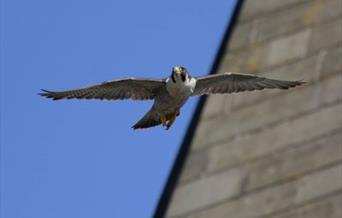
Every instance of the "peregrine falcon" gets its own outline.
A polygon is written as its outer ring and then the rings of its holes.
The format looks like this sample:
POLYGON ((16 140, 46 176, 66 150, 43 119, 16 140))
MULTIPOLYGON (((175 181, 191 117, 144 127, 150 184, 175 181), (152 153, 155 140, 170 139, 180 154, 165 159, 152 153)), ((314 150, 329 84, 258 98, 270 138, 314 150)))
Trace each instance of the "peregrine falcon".
POLYGON ((303 84, 303 81, 293 81, 275 80, 248 74, 233 73, 227 72, 228 73, 217 74, 200 77, 191 77, 186 68, 181 66, 175 66, 172 70, 171 75, 165 79, 157 79, 129 78, 110 81, 84 88, 57 92, 42 89, 40 95, 54 100, 67 99, 84 99, 117 100, 121 99, 144 100, 155 100, 151 109, 131 128, 136 129, 148 128, 162 124, 167 130, 171 127, 177 117, 180 113, 180 108, 185 104, 189 97, 213 94, 219 94, 232 93, 246 91, 261 90, 266 88, 273 89, 288 89, 303 84))

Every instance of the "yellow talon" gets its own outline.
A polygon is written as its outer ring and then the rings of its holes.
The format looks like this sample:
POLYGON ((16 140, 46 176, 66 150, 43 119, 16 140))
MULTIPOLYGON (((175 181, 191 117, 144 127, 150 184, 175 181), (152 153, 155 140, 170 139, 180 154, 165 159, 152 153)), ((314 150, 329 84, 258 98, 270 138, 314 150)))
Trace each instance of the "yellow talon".
POLYGON ((169 129, 171 127, 175 120, 178 112, 175 112, 170 118, 167 124, 166 129, 169 129))
POLYGON ((165 115, 161 115, 161 121, 164 127, 167 123, 167 119, 165 115))

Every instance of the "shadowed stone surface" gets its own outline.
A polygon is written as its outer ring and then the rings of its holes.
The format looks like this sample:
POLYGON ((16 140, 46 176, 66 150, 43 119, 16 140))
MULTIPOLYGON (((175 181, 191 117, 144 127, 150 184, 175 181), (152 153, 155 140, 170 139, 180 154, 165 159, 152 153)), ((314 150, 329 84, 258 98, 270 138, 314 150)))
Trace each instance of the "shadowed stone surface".
POLYGON ((174 218, 314 218, 340 218, 342 214, 342 85, 342 0, 266 0, 262 1, 246 0, 240 14, 229 45, 227 45, 217 73, 229 72, 252 73, 277 79, 292 80, 304 79, 307 83, 300 87, 289 90, 267 90, 227 95, 210 96, 205 105, 191 145, 190 152, 168 208, 167 217, 174 218))

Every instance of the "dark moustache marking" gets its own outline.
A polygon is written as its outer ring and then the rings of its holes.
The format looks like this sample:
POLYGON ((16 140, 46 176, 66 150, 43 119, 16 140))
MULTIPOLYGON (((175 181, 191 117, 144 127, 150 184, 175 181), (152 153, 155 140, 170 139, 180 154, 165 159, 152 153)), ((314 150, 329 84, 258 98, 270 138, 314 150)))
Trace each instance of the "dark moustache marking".
POLYGON ((176 81, 174 77, 174 71, 171 76, 173 82, 176 83, 176 81))

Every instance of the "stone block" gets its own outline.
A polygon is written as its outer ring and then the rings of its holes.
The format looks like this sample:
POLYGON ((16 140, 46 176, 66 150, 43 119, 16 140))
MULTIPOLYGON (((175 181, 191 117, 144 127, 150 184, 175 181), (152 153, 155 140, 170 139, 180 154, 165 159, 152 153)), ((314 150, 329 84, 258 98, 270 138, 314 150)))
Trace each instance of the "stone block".
POLYGON ((304 16, 304 21, 308 24, 319 24, 324 23, 331 19, 338 18, 336 17, 341 17, 342 13, 342 2, 339 0, 315 0, 313 1, 308 1, 310 2, 310 6, 308 7, 304 13, 305 17, 304 16))
POLYGON ((268 71, 268 69, 280 66, 302 58, 308 54, 312 54, 321 50, 331 49, 333 45, 337 46, 341 44, 342 38, 341 29, 342 23, 342 19, 336 19, 323 24, 302 30, 283 37, 274 39, 263 44, 250 47, 238 52, 228 53, 223 58, 220 68, 220 72, 226 71, 227 72, 255 73, 268 71))
POLYGON ((307 47, 310 42, 311 29, 305 29, 298 32, 279 38, 273 40, 267 43, 250 47, 239 52, 231 53, 227 53, 224 58, 220 67, 220 71, 247 73, 253 73, 263 71, 265 68, 277 66, 285 63, 289 61, 295 60, 299 58, 303 58, 307 52, 307 47))
POLYGON ((205 120, 205 118, 209 118, 220 115, 221 114, 225 111, 224 110, 226 103, 226 99, 224 95, 210 95, 208 97, 202 113, 202 116, 205 120))
POLYGON ((207 152, 203 151, 193 151, 195 152, 190 152, 185 163, 185 165, 182 171, 180 179, 179 184, 182 184, 187 182, 195 178, 199 178, 206 170, 208 163, 207 156, 207 152))
POLYGON ((265 62, 264 58, 266 55, 266 47, 264 46, 254 46, 247 49, 237 52, 232 53, 228 53, 222 58, 222 62, 219 69, 219 72, 227 72, 250 73, 254 73, 259 72, 256 70, 259 70, 265 67, 264 61, 265 62))
POLYGON ((292 59, 301 58, 302 58, 306 55, 308 48, 309 41, 311 33, 311 29, 305 29, 301 31, 292 35, 280 38, 271 42, 268 47, 268 50, 266 58, 266 64, 267 66, 278 65, 279 63, 283 63, 292 59))
POLYGON ((336 134, 325 137, 305 145, 298 146, 286 150, 286 151, 274 153, 267 157, 250 163, 243 166, 248 173, 247 182, 245 186, 245 192, 272 184, 281 180, 289 180, 301 177, 304 173, 336 162, 342 160, 342 133, 336 133, 336 134))
POLYGON ((301 116, 297 119, 292 120, 267 128, 246 135, 238 136, 231 140, 226 142, 223 140, 209 150, 209 165, 208 169, 212 171, 237 165, 253 159, 262 157, 276 151, 289 145, 301 143, 303 142, 340 129, 342 125, 342 104, 322 108, 316 112, 301 116))
POLYGON ((341 17, 339 18, 331 21, 318 26, 312 29, 312 34, 309 45, 308 52, 312 53, 313 52, 339 44, 339 46, 341 46, 342 36, 342 19, 341 17))
POLYGON ((341 2, 340 0, 332 0, 324 2, 320 0, 315 0, 311 1, 308 1, 295 7, 280 11, 261 18, 257 23, 257 33, 256 42, 260 43, 282 35, 297 31, 301 29, 305 29, 310 25, 317 25, 325 22, 331 19, 336 18, 342 14, 342 10, 340 6, 341 2))
POLYGON ((223 200, 231 198, 234 196, 238 195, 241 189, 241 182, 244 177, 244 172, 240 171, 233 170, 222 173, 213 175, 207 177, 201 178, 193 182, 188 183, 184 185, 178 186, 174 193, 167 213, 167 217, 172 217, 187 213, 191 211, 197 210, 203 207, 214 204, 223 200))
POLYGON ((247 0, 244 2, 244 6, 242 10, 240 19, 238 19, 242 22, 246 22, 244 21, 249 20, 256 18, 254 17, 262 16, 266 15, 275 11, 280 10, 284 8, 289 7, 296 5, 301 2, 303 2, 306 0, 289 0, 285 1, 271 0, 264 0, 262 4, 261 5, 259 1, 251 0, 247 0))
POLYGON ((256 27, 258 20, 257 20, 249 22, 240 24, 240 23, 235 27, 234 31, 230 40, 226 48, 226 49, 229 53, 234 52, 234 51, 245 47, 249 47, 253 45, 256 41, 257 28, 256 27))
POLYGON ((320 75, 321 78, 329 75, 333 73, 341 73, 342 71, 342 47, 338 47, 330 51, 325 51, 327 52, 323 62, 322 69, 320 75))
POLYGON ((286 209, 292 208, 307 201, 318 198, 324 195, 341 190, 341 182, 340 173, 342 169, 341 164, 306 176, 296 181, 267 189, 247 195, 233 201, 228 201, 212 207, 204 209, 203 211, 189 215, 188 218, 225 218, 229 217, 240 218, 253 218, 262 217, 272 213, 286 209))
POLYGON ((310 204, 308 204, 302 207, 296 208, 292 210, 277 215, 271 216, 274 218, 341 218, 342 216, 342 207, 341 209, 342 202, 342 198, 341 193, 335 195, 310 204))
POLYGON ((315 0, 313 1, 307 1, 294 7, 287 8, 259 17, 248 22, 243 22, 238 25, 234 31, 232 38, 229 43, 228 48, 230 53, 236 50, 262 43, 272 39, 276 37, 303 29, 311 25, 317 25, 325 22, 328 20, 336 18, 342 14, 341 0, 333 0, 327 1, 315 0))
POLYGON ((216 139, 209 138, 210 134, 212 134, 216 129, 217 131, 218 125, 222 121, 222 117, 220 115, 219 117, 215 117, 211 119, 207 119, 201 118, 198 126, 197 127, 196 132, 195 132, 191 147, 191 150, 195 150, 201 148, 203 148, 207 146, 215 140, 216 139))
POLYGON ((328 169, 319 171, 319 172, 309 176, 301 178, 297 183, 297 189, 296 198, 294 199, 295 203, 299 203, 311 200, 319 196, 324 196, 325 194, 332 193, 337 191, 342 190, 342 165, 338 165, 328 169))

